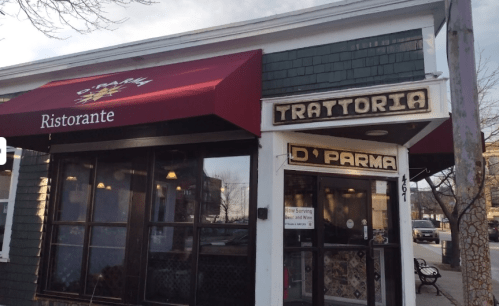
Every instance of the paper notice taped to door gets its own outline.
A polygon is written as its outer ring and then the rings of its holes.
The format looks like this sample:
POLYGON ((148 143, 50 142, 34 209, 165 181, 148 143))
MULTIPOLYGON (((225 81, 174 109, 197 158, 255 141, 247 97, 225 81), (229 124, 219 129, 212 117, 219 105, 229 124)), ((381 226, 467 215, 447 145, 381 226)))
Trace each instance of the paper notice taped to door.
POLYGON ((285 229, 314 229, 314 208, 306 207, 285 207, 285 229))

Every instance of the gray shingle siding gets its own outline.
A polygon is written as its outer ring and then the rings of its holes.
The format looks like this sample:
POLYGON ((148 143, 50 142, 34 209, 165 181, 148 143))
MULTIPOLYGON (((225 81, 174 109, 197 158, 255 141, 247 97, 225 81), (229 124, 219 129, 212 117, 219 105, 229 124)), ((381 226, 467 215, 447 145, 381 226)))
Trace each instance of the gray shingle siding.
POLYGON ((47 184, 48 170, 48 165, 45 161, 49 158, 47 154, 23 150, 19 173, 19 180, 16 195, 9 256, 11 262, 0 263, 0 305, 17 306, 27 305, 31 306, 35 304, 34 299, 36 291, 40 257, 41 244, 43 233, 43 225, 49 189, 47 184))
POLYGON ((397 33, 323 45, 263 55, 262 97, 266 97, 344 89, 419 80, 425 78, 422 33, 421 28, 397 33))

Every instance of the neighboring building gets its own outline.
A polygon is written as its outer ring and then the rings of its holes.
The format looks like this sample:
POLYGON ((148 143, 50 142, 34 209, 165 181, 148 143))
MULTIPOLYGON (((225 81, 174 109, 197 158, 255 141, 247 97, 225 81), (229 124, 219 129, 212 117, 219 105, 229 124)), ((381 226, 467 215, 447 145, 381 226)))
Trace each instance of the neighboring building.
MULTIPOLYGON (((430 158, 422 144, 415 155, 408 149, 428 136, 447 119, 446 79, 436 77, 435 37, 444 23, 445 5, 444 0, 349 0, 289 13, 212 28, 131 43, 9 67, 0 68, 0 98, 8 100, 0 105, 0 133, 10 146, 22 148, 15 201, 9 193, 6 225, 12 222, 8 254, 0 265, 0 305, 66 306, 81 305, 273 305, 415 305, 409 180, 415 176, 408 163, 418 164, 430 158)), ((432 173, 444 165, 433 158, 432 173)))
POLYGON ((486 172, 486 183, 484 187, 484 191, 485 195, 487 211, 487 219, 491 220, 495 220, 499 221, 499 150, 494 143, 486 143, 486 150, 484 154, 483 154, 486 160, 487 169, 486 172))

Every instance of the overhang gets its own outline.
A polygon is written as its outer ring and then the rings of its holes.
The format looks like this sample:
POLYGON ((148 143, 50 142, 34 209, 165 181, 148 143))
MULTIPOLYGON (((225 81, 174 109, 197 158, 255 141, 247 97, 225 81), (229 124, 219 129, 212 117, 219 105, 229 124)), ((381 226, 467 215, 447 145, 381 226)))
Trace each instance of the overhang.
POLYGON ((53 134, 141 125, 181 119, 211 116, 216 116, 256 136, 260 135, 261 60, 261 50, 257 50, 188 62, 75 79, 55 81, 17 97, 0 105, 0 135, 8 139, 12 137, 30 139, 23 147, 30 148, 29 142, 36 142, 53 134))
MULTIPOLYGON (((439 126, 415 144, 409 149, 409 157, 410 179, 411 181, 416 182, 433 175, 454 165, 454 153, 453 130, 453 126, 452 117, 450 117, 439 126)), ((484 153, 485 151, 484 136, 481 132, 482 142, 482 147, 484 153)))

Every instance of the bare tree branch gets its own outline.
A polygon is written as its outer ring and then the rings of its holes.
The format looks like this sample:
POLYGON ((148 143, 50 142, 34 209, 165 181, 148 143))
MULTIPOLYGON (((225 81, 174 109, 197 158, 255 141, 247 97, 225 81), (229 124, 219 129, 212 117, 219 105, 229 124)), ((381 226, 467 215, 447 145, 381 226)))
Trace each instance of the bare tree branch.
POLYGON ((38 0, 34 1, 30 0, 0 0, 0 13, 12 17, 16 17, 19 19, 26 19, 39 31, 49 38, 64 39, 58 35, 61 30, 68 28, 80 34, 86 34, 96 30, 112 30, 112 26, 122 23, 127 19, 114 20, 107 17, 108 13, 105 9, 107 6, 116 5, 123 7, 135 3, 146 5, 157 3, 152 0, 38 0))

